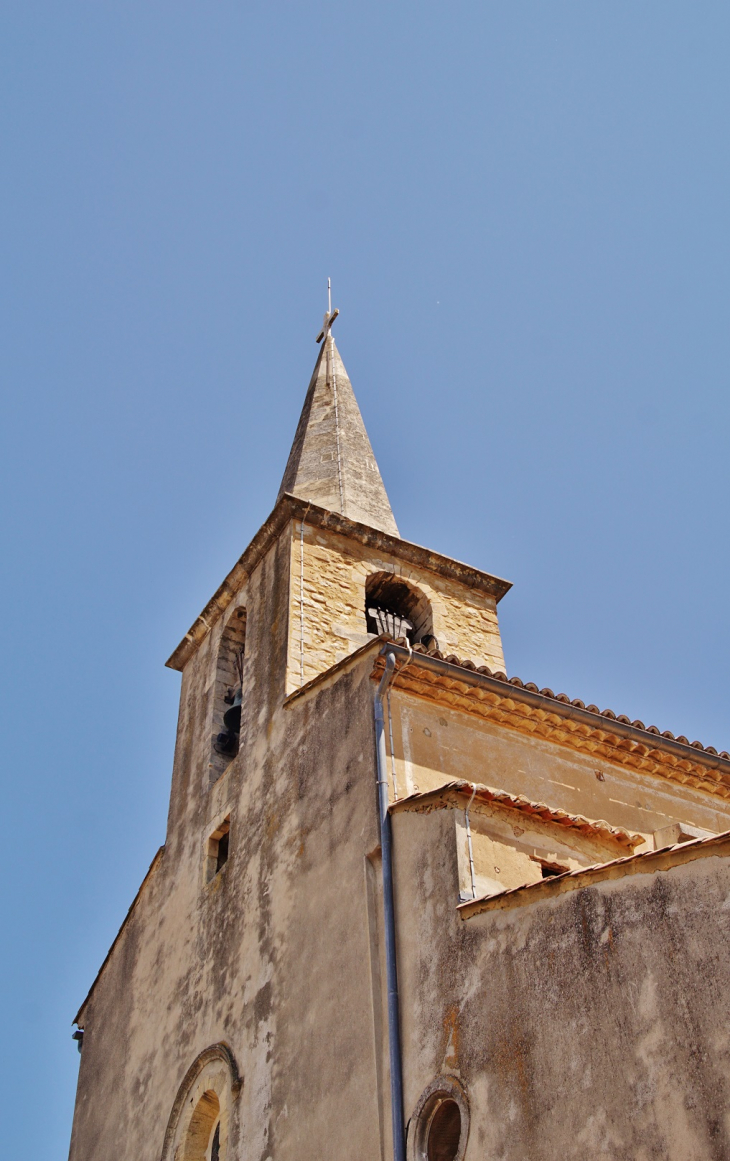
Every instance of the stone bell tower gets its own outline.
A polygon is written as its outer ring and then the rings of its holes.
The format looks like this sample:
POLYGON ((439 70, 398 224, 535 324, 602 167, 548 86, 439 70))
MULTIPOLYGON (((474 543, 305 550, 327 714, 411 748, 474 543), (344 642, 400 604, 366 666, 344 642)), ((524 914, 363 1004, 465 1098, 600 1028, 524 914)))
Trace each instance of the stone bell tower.
POLYGON ((82 1050, 70 1161, 486 1161, 554 1161, 555 1157, 716 1161, 730 1154, 730 754, 505 673, 496 608, 510 583, 401 538, 331 327, 336 314, 327 312, 321 346, 275 507, 166 663, 182 677, 167 834, 76 1019, 82 1050))
POLYGON ((319 350, 275 508, 166 663, 183 675, 167 835, 76 1020, 84 1038, 70 1161, 108 1161, 110 1155, 137 1161, 227 1161, 262 1158, 383 1157, 389 1136, 388 1055, 372 700, 372 659, 387 634, 466 651, 493 666, 503 665, 496 607, 508 584, 401 539, 350 381, 330 330, 337 312, 326 315, 319 350))

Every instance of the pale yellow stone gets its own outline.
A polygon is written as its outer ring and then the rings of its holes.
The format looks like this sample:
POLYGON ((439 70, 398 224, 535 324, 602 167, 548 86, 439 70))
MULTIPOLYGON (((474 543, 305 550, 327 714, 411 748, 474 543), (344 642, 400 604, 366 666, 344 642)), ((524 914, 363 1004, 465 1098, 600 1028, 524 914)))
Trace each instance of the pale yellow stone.
POLYGON ((424 569, 403 566, 399 561, 335 533, 305 525, 303 546, 300 523, 295 523, 291 533, 291 564, 289 654, 286 692, 291 692, 338 662, 366 642, 365 588, 367 577, 376 572, 391 572, 402 577, 421 590, 431 605, 434 633, 443 651, 495 670, 504 670, 504 661, 495 602, 493 598, 473 588, 424 569), (343 636, 350 640, 352 649, 342 652, 343 636))

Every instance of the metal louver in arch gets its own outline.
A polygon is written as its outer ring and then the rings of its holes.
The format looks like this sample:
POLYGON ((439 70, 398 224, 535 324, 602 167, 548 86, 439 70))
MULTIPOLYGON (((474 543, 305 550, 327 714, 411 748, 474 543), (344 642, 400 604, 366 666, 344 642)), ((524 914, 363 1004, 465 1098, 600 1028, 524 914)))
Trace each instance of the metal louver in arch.
POLYGON ((378 633, 388 635, 395 639, 402 637, 409 637, 413 630, 413 626, 411 622, 400 614, 376 607, 368 607, 368 614, 376 624, 378 633))

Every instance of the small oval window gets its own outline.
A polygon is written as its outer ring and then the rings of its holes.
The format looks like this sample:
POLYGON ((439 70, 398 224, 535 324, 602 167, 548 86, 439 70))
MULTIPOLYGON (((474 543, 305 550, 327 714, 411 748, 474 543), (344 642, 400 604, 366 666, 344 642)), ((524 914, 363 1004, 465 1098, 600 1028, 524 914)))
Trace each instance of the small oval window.
POLYGON ((426 1154, 428 1161, 453 1161, 457 1157, 461 1134, 461 1113, 458 1105, 455 1100, 445 1099, 438 1106, 432 1117, 428 1129, 426 1154))

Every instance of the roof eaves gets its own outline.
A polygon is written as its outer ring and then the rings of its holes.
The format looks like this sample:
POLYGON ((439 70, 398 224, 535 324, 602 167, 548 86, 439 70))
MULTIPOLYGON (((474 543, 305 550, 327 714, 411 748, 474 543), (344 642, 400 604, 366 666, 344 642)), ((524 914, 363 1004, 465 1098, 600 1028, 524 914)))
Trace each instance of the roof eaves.
POLYGON ((641 852, 592 866, 571 871, 493 895, 487 896, 458 905, 457 909, 463 921, 483 912, 525 906, 542 899, 550 898, 604 881, 622 878, 632 875, 661 872, 709 856, 730 857, 730 830, 718 835, 691 841, 655 851, 641 852))
MULTIPOLYGON (((654 726, 645 727, 640 721, 632 722, 624 715, 617 716, 610 710, 600 711, 595 705, 586 706, 578 698, 572 701, 564 694, 555 695, 550 689, 538 690, 537 686, 515 677, 508 679, 505 674, 450 655, 445 658, 439 651, 427 652, 417 645, 413 649, 408 672, 401 681, 400 688, 408 692, 407 682, 413 683, 414 675, 425 670, 457 683, 494 692, 501 698, 537 708, 564 719, 575 721, 646 747, 719 772, 727 797, 730 797, 730 755, 724 751, 718 754, 714 747, 705 747, 699 742, 690 743, 685 739, 675 738, 669 730, 662 733, 654 726)), ((382 671, 385 653, 392 650, 401 664, 394 677, 397 682, 411 654, 407 648, 396 644, 384 646, 373 672, 373 679, 378 679, 382 671)))
POLYGON ((537 820, 577 830, 588 837, 608 840, 627 848, 632 849, 646 841, 644 834, 632 834, 622 828, 615 827, 604 820, 593 820, 581 815, 572 814, 529 799, 523 795, 515 795, 480 784, 456 779, 433 790, 414 793, 391 804, 389 808, 390 813, 427 811, 442 806, 452 806, 455 799, 477 803, 494 804, 518 811, 537 820))
POLYGON ((458 581, 467 587, 479 590, 494 598, 497 604, 512 587, 511 582, 444 555, 435 551, 351 519, 339 513, 332 512, 294 497, 288 498, 308 512, 307 523, 337 532, 368 547, 378 549, 423 569, 458 581))
POLYGON ((180 671, 208 634, 289 520, 300 519, 312 526, 328 529, 354 540, 368 547, 375 548, 429 571, 449 578, 486 593, 498 603, 512 586, 510 582, 398 537, 353 520, 341 514, 331 512, 303 499, 285 493, 280 498, 267 519, 165 664, 170 668, 180 671))
POLYGON ((181 671, 226 609, 292 516, 291 497, 283 496, 241 556, 166 662, 167 667, 181 671))

